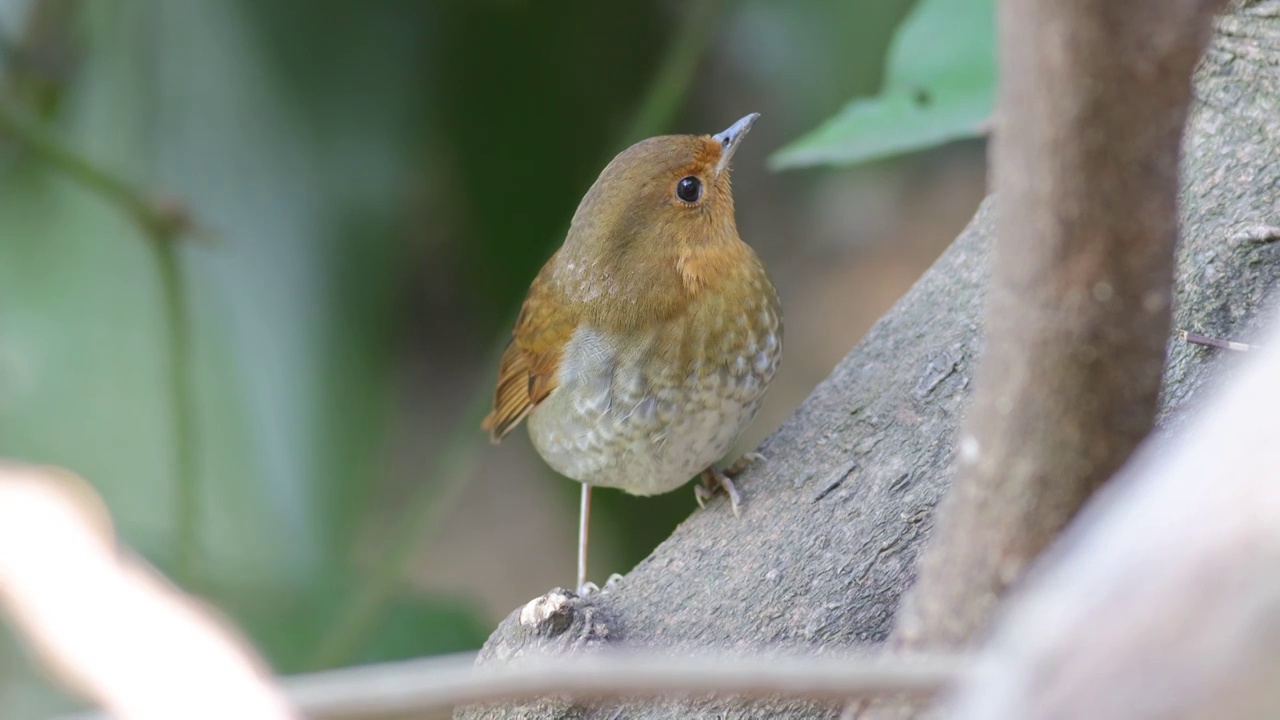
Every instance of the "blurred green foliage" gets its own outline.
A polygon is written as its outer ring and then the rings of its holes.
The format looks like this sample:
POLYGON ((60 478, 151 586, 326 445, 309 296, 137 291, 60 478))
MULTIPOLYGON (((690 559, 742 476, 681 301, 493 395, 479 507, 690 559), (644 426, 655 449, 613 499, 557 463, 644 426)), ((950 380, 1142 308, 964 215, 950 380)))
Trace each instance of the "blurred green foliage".
POLYGON ((947 142, 982 135, 994 108, 996 75, 993 0, 922 0, 897 32, 890 52, 883 88, 875 97, 855 99, 816 129, 779 150, 769 161, 777 169, 825 164, 850 165, 932 147, 947 142))
MULTIPOLYGON (((685 121, 696 109, 726 121, 760 109, 790 138, 852 97, 875 92, 891 30, 910 8, 911 0, 647 3, 481 1, 352 3, 338 0, 0 0, 0 101, 29 107, 70 148, 130 183, 181 199, 212 243, 183 243, 177 256, 187 312, 180 330, 191 346, 191 402, 175 406, 169 381, 174 343, 156 247, 120 208, 0 134, 0 456, 65 465, 90 480, 106 499, 124 539, 165 572, 178 573, 176 539, 191 530, 199 540, 193 571, 177 575, 233 617, 281 673, 317 669, 317 651, 364 597, 374 620, 327 661, 366 662, 478 647, 489 629, 462 597, 428 596, 403 585, 405 553, 428 521, 398 516, 447 511, 452 477, 484 443, 478 430, 457 448, 428 440, 406 485, 391 481, 386 452, 406 372, 434 373, 449 358, 482 358, 500 338, 532 275, 560 240, 577 200, 606 160, 637 133, 719 130, 685 121), (185 480, 174 463, 178 412, 192 412, 195 473, 185 480), (195 528, 180 528, 177 490, 184 481, 198 488, 195 528), (409 530, 383 531, 384 520, 409 530)), ((925 0, 895 43, 881 101, 857 101, 829 127, 796 145, 783 164, 864 158, 953 136, 987 79, 973 45, 990 46, 989 2, 925 0), (939 113, 885 109, 924 86, 939 113), (889 142, 887 127, 916 128, 889 142), (941 24, 938 6, 960 15, 941 24)), ((639 560, 691 510, 688 496, 635 499, 612 493, 599 498, 598 532, 616 532, 626 564, 639 560)), ((59 704, 15 670, 11 656, 0 675, 0 717, 31 717, 59 704)), ((491 378, 479 365, 460 378, 487 394, 491 378)), ((574 503, 578 487, 564 482, 564 503, 574 503)))

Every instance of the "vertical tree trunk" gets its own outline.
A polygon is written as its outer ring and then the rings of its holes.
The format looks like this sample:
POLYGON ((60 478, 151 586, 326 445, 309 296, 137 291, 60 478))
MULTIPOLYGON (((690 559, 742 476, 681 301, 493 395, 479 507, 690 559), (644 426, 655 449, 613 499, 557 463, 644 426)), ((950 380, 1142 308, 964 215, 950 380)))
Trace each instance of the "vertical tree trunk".
POLYGON ((1001 209, 994 255, 993 284, 986 314, 987 354, 978 377, 973 408, 960 433, 958 478, 940 514, 937 536, 923 556, 919 578, 898 621, 894 640, 907 645, 954 645, 963 643, 982 627, 994 603, 1073 516, 1090 494, 1116 471, 1153 426, 1170 321, 1177 222, 1179 148, 1190 102, 1192 73, 1206 43, 1217 0, 1005 0, 999 4, 1001 91, 991 162, 1001 209))

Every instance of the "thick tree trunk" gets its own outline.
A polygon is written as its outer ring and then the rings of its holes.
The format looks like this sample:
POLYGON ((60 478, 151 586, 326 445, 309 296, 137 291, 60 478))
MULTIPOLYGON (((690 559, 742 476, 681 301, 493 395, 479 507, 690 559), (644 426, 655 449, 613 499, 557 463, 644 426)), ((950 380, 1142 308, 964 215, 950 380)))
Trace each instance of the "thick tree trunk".
POLYGON ((991 159, 995 191, 1001 202, 985 326, 987 352, 978 376, 972 410, 961 427, 956 481, 938 515, 938 534, 922 558, 919 580, 902 607, 893 636, 895 646, 961 646, 983 627, 993 606, 1075 514, 1091 493, 1114 474, 1153 427, 1171 316, 1180 143, 1191 100, 1191 76, 1204 49, 1217 0, 1070 0, 1005 0, 999 4, 1001 97, 991 159))
MULTIPOLYGON (((989 251, 996 217, 995 202, 989 198, 956 242, 761 448, 769 460, 750 469, 738 483, 745 497, 743 517, 736 520, 720 500, 694 515, 612 591, 569 602, 546 616, 516 611, 496 630, 482 653, 482 662, 509 662, 531 653, 581 653, 605 646, 741 648, 745 651, 801 647, 820 649, 882 642, 888 635, 900 598, 913 581, 917 555, 931 529, 934 506, 948 487, 958 422, 964 412, 981 343, 989 251)), ((1176 261, 1174 326, 1204 335, 1253 342, 1263 322, 1264 299, 1280 280, 1280 1, 1239 3, 1220 21, 1195 85, 1196 101, 1184 143, 1180 244, 1176 261)), ((614 718, 835 717, 840 708, 788 702, 750 704, 733 698, 692 698, 653 703, 574 703, 552 699, 535 703, 459 709, 458 718, 614 718)), ((1159 413, 1161 425, 1179 425, 1220 363, 1221 351, 1185 344, 1174 336, 1170 342, 1159 413)))

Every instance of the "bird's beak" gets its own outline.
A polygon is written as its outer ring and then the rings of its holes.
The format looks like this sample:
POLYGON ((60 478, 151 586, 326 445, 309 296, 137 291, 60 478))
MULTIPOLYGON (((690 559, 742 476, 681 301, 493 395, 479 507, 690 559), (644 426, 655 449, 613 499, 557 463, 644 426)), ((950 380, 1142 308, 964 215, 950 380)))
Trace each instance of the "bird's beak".
POLYGON ((722 154, 716 166, 715 173, 717 177, 729 166, 731 159, 741 142, 760 115, 759 113, 751 113, 742 118, 723 131, 712 136, 715 141, 721 143, 722 149, 722 154))

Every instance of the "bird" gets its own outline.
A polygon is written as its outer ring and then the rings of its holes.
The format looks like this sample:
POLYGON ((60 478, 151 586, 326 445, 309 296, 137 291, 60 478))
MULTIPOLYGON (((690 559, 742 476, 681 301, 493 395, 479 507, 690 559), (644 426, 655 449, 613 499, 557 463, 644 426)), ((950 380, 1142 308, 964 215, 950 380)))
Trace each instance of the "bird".
POLYGON ((591 489, 608 486, 641 497, 669 492, 701 476, 694 495, 701 507, 719 489, 727 494, 736 517, 742 500, 731 478, 762 456, 748 452, 725 469, 717 466, 756 415, 779 369, 783 337, 782 311, 776 287, 757 253, 739 237, 730 180, 730 162, 759 115, 753 112, 713 135, 665 135, 642 140, 622 151, 608 163, 580 201, 563 242, 532 280, 499 365, 492 409, 480 425, 497 444, 524 420, 535 450, 554 471, 582 484, 579 523, 577 589, 580 595, 597 589, 586 580, 591 489))

